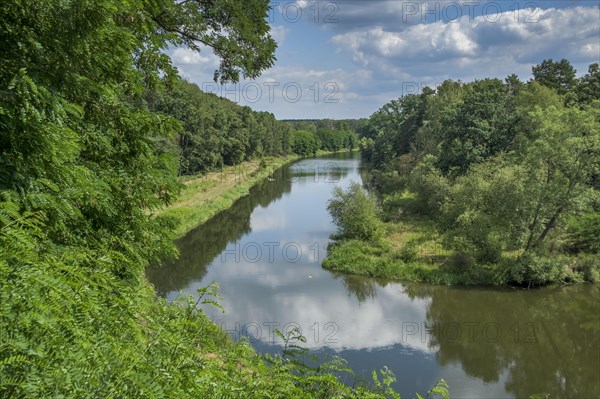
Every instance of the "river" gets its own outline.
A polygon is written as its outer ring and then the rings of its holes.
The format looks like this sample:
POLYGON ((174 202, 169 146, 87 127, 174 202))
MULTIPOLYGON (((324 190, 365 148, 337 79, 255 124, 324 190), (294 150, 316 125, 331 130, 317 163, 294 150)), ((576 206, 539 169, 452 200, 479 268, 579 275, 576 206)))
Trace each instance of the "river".
POLYGON ((600 290, 598 285, 581 285, 530 290, 451 287, 401 283, 332 273, 321 268, 330 235, 336 231, 325 207, 335 185, 345 187, 352 181, 362 182, 359 156, 355 154, 338 154, 299 161, 275 171, 272 177, 255 186, 249 195, 176 242, 181 254, 177 262, 149 269, 147 275, 159 294, 172 301, 183 292, 192 294, 213 281, 219 282, 225 314, 212 306, 205 309, 209 317, 238 339, 244 334, 261 353, 281 353, 281 342, 272 334, 275 326, 284 332, 297 325, 307 339, 305 346, 320 357, 338 355, 346 359, 356 372, 368 376, 371 370, 388 366, 399 380, 393 385, 404 398, 413 398, 416 392, 425 393, 442 377, 448 382, 452 398, 522 398, 545 392, 552 398, 600 398, 600 290))

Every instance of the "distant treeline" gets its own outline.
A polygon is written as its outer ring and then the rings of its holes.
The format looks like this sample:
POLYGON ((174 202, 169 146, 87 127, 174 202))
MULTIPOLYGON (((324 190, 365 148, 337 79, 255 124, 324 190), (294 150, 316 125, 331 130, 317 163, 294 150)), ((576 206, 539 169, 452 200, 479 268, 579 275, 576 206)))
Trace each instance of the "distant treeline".
POLYGON ((356 120, 338 120, 324 119, 322 120, 286 120, 285 122, 293 129, 292 136, 292 151, 296 154, 306 156, 315 154, 319 150, 329 151, 352 150, 357 148, 358 142, 357 131, 366 123, 366 119, 356 120))

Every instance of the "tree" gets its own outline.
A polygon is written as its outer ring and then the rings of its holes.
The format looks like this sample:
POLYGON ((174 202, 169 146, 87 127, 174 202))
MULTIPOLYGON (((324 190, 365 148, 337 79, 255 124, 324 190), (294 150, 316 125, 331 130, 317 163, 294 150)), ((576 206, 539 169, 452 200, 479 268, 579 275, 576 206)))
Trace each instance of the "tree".
POLYGON ((592 190, 589 186, 592 176, 600 170, 600 129, 597 122, 600 115, 598 111, 585 111, 572 108, 558 108, 551 107, 545 110, 539 109, 532 114, 538 120, 536 134, 523 153, 493 158, 472 167, 466 175, 459 177, 451 188, 443 207, 443 227, 452 246, 463 251, 473 251, 483 260, 492 261, 498 260, 502 250, 513 250, 532 251, 540 249, 551 231, 560 226, 567 216, 585 208, 586 193, 592 190))
POLYGON ((576 101, 581 104, 588 104, 595 100, 600 100, 600 67, 598 63, 594 63, 589 66, 588 73, 579 80, 573 90, 576 97, 576 101))
POLYGON ((272 66, 275 60, 276 43, 270 35, 270 27, 268 22, 269 0, 256 0, 237 2, 220 0, 216 1, 188 0, 182 1, 162 0, 150 10, 148 17, 155 23, 154 34, 164 34, 172 45, 184 45, 195 51, 202 51, 202 45, 212 48, 214 53, 221 59, 219 69, 215 71, 214 78, 222 83, 230 81, 237 82, 241 76, 245 78, 257 78, 263 70, 272 66))
MULTIPOLYGON (((174 253, 172 220, 152 216, 156 209, 172 201, 179 188, 175 180, 178 164, 169 147, 184 126, 169 115, 149 111, 144 94, 176 81, 176 71, 164 49, 186 43, 198 51, 197 39, 214 48, 220 58, 219 80, 235 80, 240 76, 254 76, 272 64, 274 44, 268 33, 267 0, 244 1, 89 1, 17 0, 0 3, 0 323, 2 330, 0 357, 0 397, 160 397, 165 395, 206 397, 207 390, 182 389, 191 374, 182 377, 164 361, 160 348, 170 347, 169 357, 182 355, 181 346, 150 331, 168 332, 170 320, 181 317, 175 306, 169 310, 155 298, 144 281, 143 269, 152 261, 174 253), (173 384, 154 372, 159 369, 165 370, 173 384)), ((176 366, 185 369, 189 359, 198 359, 198 340, 192 353, 176 366)))
POLYGON ((527 181, 528 193, 531 197, 527 207, 528 232, 525 250, 537 248, 545 239, 550 231, 558 226, 564 215, 576 210, 586 191, 590 190, 589 185, 594 175, 600 173, 600 108, 581 110, 573 108, 558 109, 551 107, 545 110, 538 109, 532 116, 539 121, 539 127, 536 131, 537 136, 528 149, 523 160, 529 167, 527 181))
POLYGON ((505 81, 509 89, 509 93, 513 95, 517 95, 523 87, 524 83, 520 80, 516 74, 512 74, 505 78, 505 81))
POLYGON ((276 121, 272 114, 255 112, 249 107, 242 107, 225 98, 221 98, 212 93, 205 93, 195 84, 182 80, 177 80, 167 85, 161 85, 155 90, 146 94, 146 99, 151 110, 173 117, 182 124, 182 130, 179 135, 180 159, 179 175, 186 175, 208 172, 224 165, 235 165, 244 160, 267 155, 280 155, 289 153, 289 133, 284 122, 276 121))
POLYGON ((447 197, 442 207, 441 225, 449 246, 456 250, 469 255, 473 255, 482 262, 498 262, 503 251, 519 248, 524 229, 521 214, 525 199, 525 187, 522 168, 518 165, 512 165, 503 157, 496 157, 475 165, 465 175, 459 176, 448 192, 447 197))
POLYGON ((576 83, 576 71, 569 61, 565 59, 556 62, 551 59, 545 59, 542 63, 532 67, 532 72, 535 80, 541 84, 550 88, 562 95, 567 93, 576 83))
POLYGON ((433 93, 430 88, 426 88, 421 95, 409 94, 399 99, 390 101, 373 114, 370 118, 363 137, 373 139, 373 146, 369 154, 376 167, 382 169, 392 169, 394 159, 398 156, 409 153, 415 142, 418 130, 422 126, 426 108, 426 98, 433 93))
POLYGON ((447 80, 437 87, 435 92, 430 91, 426 93, 427 88, 423 89, 426 96, 426 105, 424 113, 422 126, 418 130, 415 139, 415 149, 418 154, 423 155, 430 154, 439 158, 441 147, 441 143, 446 134, 448 123, 454 120, 457 111, 457 107, 462 103, 465 92, 464 85, 459 81, 447 80))
POLYGON ((382 224, 378 217, 378 212, 375 201, 358 183, 352 182, 350 186, 346 191, 337 186, 334 190, 334 196, 328 203, 327 208, 331 215, 334 223, 338 226, 339 237, 346 239, 357 239, 376 243, 383 237, 383 229, 382 224))
POLYGON ((556 108, 562 108, 563 104, 563 99, 554 90, 542 85, 536 81, 531 81, 521 89, 515 98, 515 106, 516 104, 514 127, 515 125, 516 136, 512 144, 512 149, 520 152, 526 147, 534 135, 534 131, 538 129, 539 119, 532 117, 532 112, 538 109, 546 109, 552 106, 556 108))
POLYGON ((303 156, 315 155, 317 151, 321 148, 321 142, 319 138, 313 133, 307 131, 299 130, 292 133, 292 151, 296 154, 303 156))
POLYGON ((216 53, 223 58, 219 78, 236 80, 240 73, 251 77, 272 64, 274 47, 265 17, 268 10, 268 1, 258 0, 236 4, 224 1, 205 3, 189 1, 179 3, 167 0, 150 3, 139 1, 115 4, 107 0, 90 3, 45 1, 32 4, 20 0, 0 5, 2 54, 0 85, 8 91, 0 97, 0 143, 1 197, 18 203, 23 212, 42 212, 46 218, 45 232, 56 244, 101 247, 107 245, 124 251, 140 266, 171 245, 164 228, 151 228, 157 221, 149 217, 149 211, 170 201, 176 192, 172 166, 156 143, 175 135, 182 127, 171 118, 149 112, 140 97, 146 90, 158 87, 161 73, 168 80, 174 79, 176 71, 163 51, 169 45, 187 44, 198 51, 194 38, 216 47, 216 53), (139 242, 163 244, 143 246, 139 242))
POLYGON ((464 174, 472 164, 480 162, 500 152, 508 149, 515 135, 514 126, 514 97, 510 95, 506 86, 499 79, 484 79, 465 86, 465 94, 462 102, 450 113, 444 117, 446 131, 441 143, 441 153, 439 159, 439 166, 446 173, 464 174))

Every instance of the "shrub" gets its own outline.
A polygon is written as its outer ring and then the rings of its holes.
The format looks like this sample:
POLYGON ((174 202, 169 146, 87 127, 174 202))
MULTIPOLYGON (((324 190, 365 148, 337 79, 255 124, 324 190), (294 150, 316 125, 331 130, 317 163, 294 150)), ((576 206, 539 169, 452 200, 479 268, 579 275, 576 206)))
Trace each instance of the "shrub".
POLYGON ((468 270, 472 268, 475 263, 474 258, 466 253, 462 252, 456 252, 449 257, 448 261, 447 266, 450 270, 458 272, 463 272, 468 270))
POLYGON ((415 205, 413 209, 408 209, 408 211, 429 215, 439 212, 448 195, 450 188, 449 182, 433 164, 435 161, 435 157, 429 156, 415 167, 411 174, 409 184, 409 189, 416 194, 417 201, 413 203, 415 205))
POLYGON ((565 274, 556 260, 543 257, 531 252, 527 252, 519 258, 515 264, 509 271, 510 280, 516 283, 531 286, 543 285, 560 280, 565 274))
POLYGON ((407 185, 407 177, 404 175, 400 175, 396 172, 383 172, 376 170, 372 171, 373 177, 373 182, 375 187, 380 194, 388 194, 404 190, 407 185))
POLYGON ((383 225, 379 218, 378 211, 374 198, 370 195, 356 182, 352 182, 349 188, 345 191, 339 187, 334 188, 334 196, 329 202, 327 208, 338 228, 338 238, 351 239, 356 239, 376 243, 380 242, 383 237, 384 233, 383 225))
POLYGON ((499 241, 492 238, 488 236, 478 242, 477 249, 475 253, 475 256, 478 261, 484 263, 495 263, 499 262, 502 256, 502 245, 499 241))
POLYGON ((586 281, 593 282, 600 282, 600 257, 597 255, 583 254, 577 257, 573 270, 575 272, 581 273, 586 281))

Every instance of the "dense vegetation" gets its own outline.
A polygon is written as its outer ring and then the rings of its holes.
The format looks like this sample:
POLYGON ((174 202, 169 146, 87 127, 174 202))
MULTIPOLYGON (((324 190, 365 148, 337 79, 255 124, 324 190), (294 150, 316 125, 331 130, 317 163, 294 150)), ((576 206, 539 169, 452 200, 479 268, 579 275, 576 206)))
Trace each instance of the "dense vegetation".
MULTIPOLYGON (((273 64, 275 44, 268 31, 268 0, 236 1, 177 1, 167 0, 95 1, 15 0, 0 3, 0 358, 0 398, 131 398, 364 397, 373 398, 398 397, 388 386, 394 378, 387 372, 371 383, 345 387, 330 371, 342 372, 347 366, 337 358, 311 370, 294 361, 294 353, 266 359, 259 356, 246 344, 235 344, 198 309, 214 293, 213 286, 200 291, 202 301, 170 305, 157 298, 144 278, 144 268, 153 260, 174 254, 172 219, 152 216, 155 210, 173 201, 179 190, 175 175, 205 170, 256 156, 285 153, 289 147, 286 130, 269 115, 254 113, 201 93, 194 86, 180 80, 164 49, 184 45, 199 52, 201 43, 213 48, 222 61, 214 77, 221 81, 236 81, 241 77, 255 77, 273 64), (178 160, 178 142, 184 155, 178 160)), ((281 336, 287 342, 301 341, 300 337, 281 336)))
POLYGON ((303 156, 312 155, 316 154, 319 150, 330 152, 335 152, 343 150, 353 150, 357 148, 358 142, 357 132, 362 123, 358 121, 340 120, 297 120, 295 121, 287 121, 288 125, 295 129, 292 133, 292 149, 294 153, 303 156))
POLYGON ((183 80, 178 80, 164 89, 148 93, 146 97, 151 110, 176 118, 181 123, 182 128, 178 135, 176 151, 180 152, 179 175, 192 175, 222 168, 224 166, 237 165, 246 160, 259 158, 265 156, 280 156, 290 153, 290 129, 287 124, 276 120, 272 114, 265 112, 256 112, 248 107, 242 107, 227 99, 218 97, 214 94, 202 92, 198 86, 183 80))
MULTIPOLYGON (((363 155, 373 166, 371 184, 380 199, 382 219, 388 222, 388 239, 377 244, 367 243, 364 237, 354 236, 334 247, 325 265, 335 270, 389 277, 447 283, 477 283, 538 285, 561 281, 600 280, 600 267, 598 223, 600 219, 600 70, 597 64, 590 65, 587 74, 577 79, 573 68, 567 60, 547 60, 533 68, 533 80, 524 84, 513 74, 505 80, 486 79, 468 83, 446 81, 434 90, 426 87, 420 95, 408 95, 387 104, 374 114, 362 129, 360 143, 363 155)), ((338 193, 333 205, 351 195, 365 196, 356 192, 338 193)), ((339 225, 348 224, 336 211, 332 214, 339 225)))

